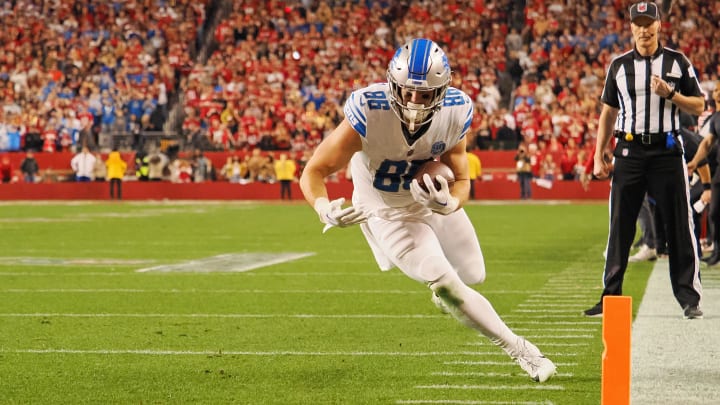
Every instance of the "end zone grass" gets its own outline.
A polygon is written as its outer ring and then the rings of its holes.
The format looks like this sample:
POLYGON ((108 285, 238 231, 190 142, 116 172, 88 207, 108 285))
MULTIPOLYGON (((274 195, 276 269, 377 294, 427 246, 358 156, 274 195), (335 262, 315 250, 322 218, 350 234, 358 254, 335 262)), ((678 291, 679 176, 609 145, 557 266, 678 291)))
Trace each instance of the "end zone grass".
MULTIPOLYGON (((221 204, 28 204, 3 205, 0 217, 0 403, 387 404, 453 403, 474 404, 598 404, 600 397, 600 357, 602 349, 600 320, 580 317, 581 311, 597 301, 601 290, 602 254, 607 236, 607 205, 474 205, 466 208, 480 238, 488 270, 487 282, 477 287, 515 331, 536 343, 558 366, 558 376, 544 384, 533 383, 499 348, 433 308, 428 289, 397 272, 380 273, 358 228, 333 229, 324 235, 312 209, 303 205, 221 204), (312 256, 244 272, 226 273, 204 269, 200 260, 197 272, 135 272, 143 267, 178 264, 225 254, 313 252, 312 256)), ((637 310, 651 264, 631 264, 625 287, 637 310)))

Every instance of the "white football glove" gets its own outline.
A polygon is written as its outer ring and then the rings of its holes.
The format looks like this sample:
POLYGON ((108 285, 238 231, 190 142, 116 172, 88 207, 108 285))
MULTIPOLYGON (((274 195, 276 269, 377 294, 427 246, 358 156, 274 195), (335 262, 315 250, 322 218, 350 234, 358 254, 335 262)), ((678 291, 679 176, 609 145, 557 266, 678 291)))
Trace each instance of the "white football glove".
POLYGON ((459 205, 459 200, 450 194, 449 186, 447 180, 440 175, 436 176, 436 180, 441 186, 440 190, 437 190, 429 174, 423 174, 423 180, 426 186, 429 191, 425 191, 415 178, 410 184, 410 191, 415 201, 425 206, 435 212, 446 215, 456 211, 459 205))
POLYGON ((364 213, 352 206, 347 207, 343 209, 341 205, 345 202, 345 198, 341 198, 330 201, 326 198, 322 197, 315 200, 314 208, 318 214, 321 222, 327 225, 326 226, 323 233, 334 226, 344 227, 360 223, 366 221, 367 217, 364 213))

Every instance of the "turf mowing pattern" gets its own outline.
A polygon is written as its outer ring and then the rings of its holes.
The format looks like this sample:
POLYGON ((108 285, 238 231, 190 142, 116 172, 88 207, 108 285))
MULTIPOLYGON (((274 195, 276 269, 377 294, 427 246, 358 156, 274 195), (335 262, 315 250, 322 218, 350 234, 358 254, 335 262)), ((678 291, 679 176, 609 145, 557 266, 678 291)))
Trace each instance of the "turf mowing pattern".
MULTIPOLYGON (((607 204, 509 205, 467 206, 483 248, 489 277, 478 287, 512 329, 536 343, 558 366, 558 375, 543 385, 535 383, 498 348, 438 310, 431 304, 429 290, 396 271, 380 273, 358 228, 333 229, 324 234, 313 210, 305 205, 222 203, 135 203, 39 204, 3 204, 0 220, 0 403, 337 404, 599 404, 600 392, 601 320, 580 317, 581 311, 597 302, 601 290, 602 254, 607 236, 607 204), (247 269, 247 257, 260 257, 268 265, 247 269), (224 265, 245 270, 223 272, 224 265), (165 271, 137 271, 159 267, 165 271)), ((632 295, 637 310, 652 264, 632 264, 626 276, 626 294, 632 295)))

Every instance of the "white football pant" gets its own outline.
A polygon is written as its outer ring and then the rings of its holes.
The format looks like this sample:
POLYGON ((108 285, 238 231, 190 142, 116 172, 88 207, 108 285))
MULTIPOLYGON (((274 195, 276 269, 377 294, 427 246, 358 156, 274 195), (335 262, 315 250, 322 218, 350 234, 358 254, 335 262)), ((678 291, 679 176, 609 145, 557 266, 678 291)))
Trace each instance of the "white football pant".
POLYGON ((426 283, 436 280, 446 271, 451 269, 457 273, 465 284, 471 285, 484 282, 485 276, 485 266, 482 251, 473 227, 464 210, 461 209, 447 216, 436 214, 423 218, 423 222, 413 221, 390 221, 371 216, 366 223, 361 224, 361 228, 380 268, 384 271, 397 267, 407 275, 415 280, 426 283), (447 258, 446 268, 438 269, 439 273, 421 274, 418 260, 429 256, 437 256, 447 258), (406 256, 407 251, 414 251, 412 255, 406 256))

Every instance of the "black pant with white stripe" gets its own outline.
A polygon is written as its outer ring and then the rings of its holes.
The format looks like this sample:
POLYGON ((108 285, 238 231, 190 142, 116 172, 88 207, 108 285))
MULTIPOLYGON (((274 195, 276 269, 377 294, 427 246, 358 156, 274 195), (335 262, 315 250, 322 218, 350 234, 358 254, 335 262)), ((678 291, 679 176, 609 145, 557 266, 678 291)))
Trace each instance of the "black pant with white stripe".
POLYGON ((692 213, 689 206, 689 191, 685 165, 681 149, 667 149, 664 144, 658 145, 643 145, 637 142, 627 142, 620 140, 615 151, 615 164, 610 197, 610 229, 607 250, 607 257, 604 274, 604 290, 602 295, 621 295, 623 279, 628 263, 628 256, 636 233, 636 221, 646 192, 656 200, 656 208, 664 218, 667 235, 670 275, 673 292, 681 307, 698 305, 701 297, 701 287, 699 277, 699 260, 696 253, 696 243, 693 230, 692 213))
POLYGON ((720 171, 713 176, 712 183, 712 196, 708 212, 709 228, 708 233, 712 235, 713 250, 712 254, 708 261, 708 265, 715 265, 720 257, 720 198, 716 197, 720 195, 720 171))

